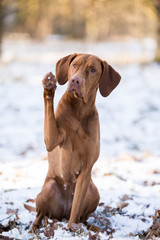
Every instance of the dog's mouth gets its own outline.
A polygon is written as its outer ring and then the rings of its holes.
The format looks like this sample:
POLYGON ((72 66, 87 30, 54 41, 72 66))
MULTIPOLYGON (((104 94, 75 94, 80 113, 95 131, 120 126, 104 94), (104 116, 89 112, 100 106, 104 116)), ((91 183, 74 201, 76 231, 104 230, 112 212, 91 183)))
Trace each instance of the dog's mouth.
POLYGON ((69 93, 73 93, 76 98, 77 96, 77 95, 82 98, 83 96, 79 89, 74 86, 75 87, 72 86, 70 87, 69 87, 68 91, 69 93))

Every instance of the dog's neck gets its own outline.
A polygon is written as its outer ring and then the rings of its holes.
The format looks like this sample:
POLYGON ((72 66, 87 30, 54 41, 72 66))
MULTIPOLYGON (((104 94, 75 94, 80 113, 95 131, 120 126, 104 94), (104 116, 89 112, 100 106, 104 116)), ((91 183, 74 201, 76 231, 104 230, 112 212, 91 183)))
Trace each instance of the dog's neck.
POLYGON ((96 109, 95 103, 97 90, 96 88, 94 94, 93 91, 88 93, 87 98, 83 97, 80 97, 75 93, 74 92, 70 93, 67 91, 65 92, 63 96, 63 100, 68 104, 69 104, 72 110, 79 116, 83 117, 83 112, 85 116, 87 111, 88 114, 86 115, 88 115, 96 109))

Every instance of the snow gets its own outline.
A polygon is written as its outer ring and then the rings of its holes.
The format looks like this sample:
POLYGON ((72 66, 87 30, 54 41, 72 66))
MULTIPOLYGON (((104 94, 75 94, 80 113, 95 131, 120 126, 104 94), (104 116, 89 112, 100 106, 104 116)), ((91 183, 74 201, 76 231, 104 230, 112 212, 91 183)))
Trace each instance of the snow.
MULTIPOLYGON (((93 172, 93 180, 100 191, 101 198, 100 202, 104 202, 105 206, 109 206, 113 209, 120 205, 120 203, 124 203, 123 199, 124 195, 127 195, 125 202, 127 202, 129 206, 124 207, 120 213, 115 210, 115 214, 107 213, 106 217, 115 231, 113 235, 114 239, 129 239, 130 234, 136 235, 144 230, 148 229, 152 222, 151 216, 154 215, 154 211, 159 208, 160 189, 159 180, 159 174, 154 173, 155 169, 160 173, 159 157, 147 156, 144 154, 140 159, 132 158, 128 156, 122 157, 118 159, 113 159, 108 163, 106 159, 101 159, 95 164, 93 172)), ((26 160, 24 165, 19 166, 18 163, 9 167, 4 163, 0 165, 0 168, 3 167, 3 173, 0 177, 2 187, 5 191, 1 192, 1 218, 0 223, 4 225, 8 223, 9 219, 12 220, 16 217, 14 214, 6 215, 7 209, 18 209, 18 216, 22 225, 20 226, 21 234, 14 229, 2 234, 20 239, 30 239, 33 235, 26 232, 25 227, 27 226, 31 226, 35 218, 35 213, 30 213, 24 208, 23 204, 30 198, 34 199, 40 190, 47 170, 47 161, 32 159, 35 162, 32 165, 30 160, 26 160), (10 178, 6 177, 10 168, 15 170, 8 174, 10 178), (39 170, 35 171, 35 166, 39 170), (17 174, 20 170, 21 174, 17 174)), ((55 232, 55 238, 61 239, 71 237, 71 232, 63 232, 62 227, 60 227, 55 232)), ((96 215, 99 216, 103 215, 104 208, 103 206, 99 206, 96 211, 96 215)), ((88 239, 87 229, 84 226, 84 232, 81 237, 84 239, 88 239)), ((88 222, 94 225, 94 218, 90 216, 88 222)), ((101 234, 101 239, 106 239, 106 233, 101 234)), ((66 228, 68 223, 63 223, 66 228)), ((134 239, 138 239, 136 236, 134 239)))
MULTIPOLYGON (((96 103, 99 114, 101 130, 101 154, 93 169, 93 180, 98 188, 101 196, 100 202, 105 204, 100 204, 93 216, 89 217, 88 224, 100 226, 98 218, 103 217, 108 221, 108 232, 114 230, 112 234, 104 232, 99 233, 101 239, 108 239, 112 235, 114 240, 140 239, 138 234, 141 234, 151 226, 155 210, 159 209, 160 189, 160 134, 159 130, 160 112, 160 65, 150 62, 153 58, 156 45, 152 39, 134 40, 126 42, 108 43, 95 43, 66 41, 62 39, 49 37, 43 42, 32 42, 28 40, 16 40, 12 41, 8 39, 4 42, 2 58, 0 64, 0 184, 0 223, 4 226, 16 222, 12 229, 0 234, 18 239, 26 239, 37 238, 34 234, 28 232, 31 228, 32 224, 35 219, 35 213, 31 213, 23 207, 25 203, 34 206, 36 203, 26 203, 27 199, 34 199, 41 190, 48 167, 43 132, 44 117, 42 79, 47 72, 55 72, 55 63, 61 57, 74 52, 89 52, 97 55, 108 61, 122 76, 121 83, 108 98, 103 98, 98 91, 96 103), (17 211, 18 221, 16 218, 16 214, 8 209, 17 211)), ((74 232, 67 231, 67 221, 57 224, 57 230, 54 230, 54 239, 89 239, 89 231, 93 235, 92 231, 87 230, 86 226, 82 225, 83 232, 74 232)), ((57 86, 55 100, 55 107, 66 88, 66 86, 57 86)), ((46 227, 37 235, 43 239, 48 239, 44 234, 46 227)))

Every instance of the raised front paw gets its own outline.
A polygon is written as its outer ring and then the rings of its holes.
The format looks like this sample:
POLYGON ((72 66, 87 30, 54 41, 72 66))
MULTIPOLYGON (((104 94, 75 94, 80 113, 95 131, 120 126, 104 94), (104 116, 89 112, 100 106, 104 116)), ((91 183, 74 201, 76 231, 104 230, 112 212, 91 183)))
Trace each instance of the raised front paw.
POLYGON ((56 88, 56 79, 54 75, 53 76, 52 72, 48 73, 47 73, 42 81, 42 83, 45 91, 46 90, 51 91, 51 90, 55 90, 56 88))

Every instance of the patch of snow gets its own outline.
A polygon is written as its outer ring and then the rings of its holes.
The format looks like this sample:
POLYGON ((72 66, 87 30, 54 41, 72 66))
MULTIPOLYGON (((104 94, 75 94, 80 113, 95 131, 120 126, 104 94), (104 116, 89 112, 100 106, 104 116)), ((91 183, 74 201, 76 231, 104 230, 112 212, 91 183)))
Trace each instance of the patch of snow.
MULTIPOLYGON (((105 204, 98 207, 95 213, 96 217, 104 216, 104 212, 105 206, 109 206, 111 209, 117 209, 117 206, 120 206, 119 201, 127 203, 126 206, 119 211, 115 210, 115 212, 107 210, 105 218, 110 222, 110 227, 116 231, 112 234, 114 239, 139 239, 137 234, 148 229, 152 222, 152 215, 154 215, 155 210, 159 208, 160 190, 159 173, 160 175, 159 157, 147 156, 145 154, 141 156, 141 159, 133 157, 127 156, 110 161, 106 159, 100 159, 96 163, 93 170, 93 180, 100 192, 101 199, 99 200, 105 204), (138 176, 141 176, 140 180, 136 180, 138 176), (155 182, 152 185, 150 181, 155 182), (123 201, 124 194, 126 196, 123 201)), ((1 191, 1 211, 0 220, 1 224, 5 225, 9 222, 9 218, 12 222, 15 218, 15 214, 7 214, 7 209, 18 209, 18 214, 20 226, 18 229, 13 229, 8 232, 3 232, 2 235, 22 239, 29 239, 35 235, 29 233, 24 229, 30 228, 35 218, 35 213, 30 213, 24 208, 23 204, 29 199, 34 199, 40 191, 47 171, 47 161, 41 160, 35 160, 34 164, 30 164, 32 160, 23 161, 24 167, 22 163, 18 170, 20 174, 13 170, 13 163, 9 165, 1 164, 5 167, 0 176, 3 184, 3 191, 1 191), (6 191, 5 190, 8 181, 10 181, 10 189, 6 191), (9 180, 5 177, 8 171, 12 178, 9 180), (22 181, 22 187, 18 184, 22 181), (14 188, 19 188, 19 190, 14 190, 14 188), (35 165, 38 170, 37 172, 35 169, 35 165), (26 189, 22 189, 23 185, 26 189)), ((59 239, 64 239, 68 238, 77 239, 81 236, 84 240, 88 238, 88 231, 84 225, 84 232, 80 235, 73 235, 73 233, 62 229, 64 226, 67 230, 67 222, 62 224, 62 226, 55 230, 55 236, 59 239)), ((95 217, 90 217, 87 222, 92 225, 95 225, 95 217)), ((107 235, 103 233, 100 235, 102 239, 106 239, 107 235)), ((18 162, 14 162, 14 167, 18 167, 18 162)), ((35 207, 35 202, 31 204, 35 207)))

